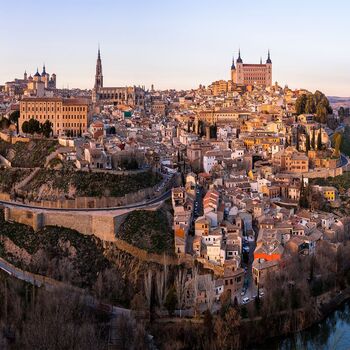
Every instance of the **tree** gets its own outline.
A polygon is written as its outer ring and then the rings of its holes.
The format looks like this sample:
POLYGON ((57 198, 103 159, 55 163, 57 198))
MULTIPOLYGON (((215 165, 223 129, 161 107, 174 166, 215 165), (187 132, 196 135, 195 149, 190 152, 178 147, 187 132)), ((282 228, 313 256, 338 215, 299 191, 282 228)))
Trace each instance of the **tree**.
POLYGON ((342 141, 342 134, 338 132, 337 132, 333 135, 334 149, 334 155, 337 157, 339 157, 340 153, 340 148, 342 141))
POLYGON ((322 136, 321 129, 320 127, 317 137, 317 149, 320 150, 322 149, 322 136))
POLYGON ((24 121, 22 125, 22 132, 25 133, 29 133, 29 123, 28 121, 24 121))
POLYGON ((306 151, 307 153, 310 149, 310 137, 308 133, 306 133, 305 140, 305 145, 306 151))
POLYGON ((177 297, 178 306, 180 309, 181 310, 183 308, 185 300, 186 284, 186 272, 180 267, 175 278, 175 286, 177 297))
MULTIPOLYGON (((156 279, 156 291, 158 303, 159 307, 162 308, 165 302, 165 298, 167 289, 168 275, 168 266, 165 261, 164 262, 163 269, 162 271, 158 270, 155 277, 156 279)), ((165 254, 164 256, 164 260, 165 260, 165 254)))
POLYGON ((1 126, 0 124, 1 129, 6 129, 10 126, 10 122, 7 118, 3 117, 0 122, 1 126))
POLYGON ((312 114, 314 114, 316 112, 316 108, 314 98, 315 97, 311 94, 310 93, 307 97, 305 107, 305 113, 312 114))
POLYGON ((344 107, 341 106, 338 111, 338 116, 340 117, 344 117, 345 115, 345 111, 344 107))
POLYGON ((144 276, 144 287, 145 295, 147 302, 148 309, 149 313, 151 311, 152 295, 152 285, 153 273, 151 269, 148 269, 144 276))
POLYGON ((316 114, 317 118, 321 124, 326 122, 327 112, 327 108, 321 103, 320 102, 317 106, 316 110, 316 114))
POLYGON ((303 174, 302 176, 300 188, 300 196, 299 203, 300 207, 304 208, 308 208, 309 206, 308 196, 308 192, 305 187, 303 174))
POLYGON ((168 311, 169 315, 171 316, 173 315, 177 304, 177 300, 176 291, 173 285, 168 291, 165 301, 164 305, 168 311))
POLYGON ((20 112, 21 111, 17 110, 11 113, 9 118, 10 122, 16 125, 17 133, 19 132, 19 128, 18 121, 20 117, 20 112))
POLYGON ((33 118, 31 118, 28 122, 28 133, 32 134, 32 135, 36 133, 40 133, 41 131, 41 125, 39 121, 33 118))
POLYGON ((315 149, 316 145, 315 132, 315 128, 313 128, 312 133, 311 146, 314 151, 316 148, 315 149))
POLYGON ((303 94, 297 98, 295 108, 297 116, 298 115, 303 114, 305 111, 306 104, 307 102, 307 98, 306 94, 303 94))
POLYGON ((297 127, 296 138, 296 148, 299 152, 300 145, 299 144, 299 127, 297 127))
POLYGON ((210 138, 212 139, 216 139, 217 137, 217 125, 215 124, 213 125, 211 125, 210 128, 210 138))
POLYGON ((48 120, 46 120, 41 126, 41 130, 43 134, 46 138, 49 138, 51 134, 53 131, 52 127, 52 123, 48 120))

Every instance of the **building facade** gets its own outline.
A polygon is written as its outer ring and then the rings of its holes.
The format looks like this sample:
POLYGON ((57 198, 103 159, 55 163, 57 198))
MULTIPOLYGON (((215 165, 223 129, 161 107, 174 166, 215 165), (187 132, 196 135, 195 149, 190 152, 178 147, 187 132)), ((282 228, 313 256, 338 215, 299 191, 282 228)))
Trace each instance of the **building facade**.
POLYGON ((5 83, 5 92, 10 96, 22 95, 31 96, 42 97, 49 94, 53 95, 53 92, 56 88, 56 75, 54 72, 50 77, 50 74, 46 72, 46 68, 43 64, 43 69, 41 75, 38 70, 38 68, 34 76, 28 75, 26 71, 24 72, 23 79, 17 79, 17 78, 12 81, 5 83))
POLYGON ((96 64, 96 68, 95 81, 92 96, 93 103, 98 104, 124 105, 127 105, 136 108, 144 109, 145 91, 140 87, 132 86, 134 87, 104 87, 103 84, 102 61, 101 58, 100 49, 98 49, 98 55, 96 64))
POLYGON ((56 98, 39 98, 25 97, 20 102, 20 109, 19 128, 22 132, 22 126, 25 121, 28 121, 33 118, 43 123, 48 119, 52 124, 53 134, 54 136, 67 135, 78 136, 87 131, 88 121, 90 109, 90 104, 88 99, 79 98, 67 98, 67 99, 55 97, 56 98))
POLYGON ((234 84, 241 85, 253 85, 272 86, 272 62, 270 57, 270 53, 268 50, 268 56, 265 64, 263 64, 261 59, 259 64, 244 64, 239 50, 239 55, 236 61, 236 66, 234 60, 232 60, 231 71, 231 80, 234 84))

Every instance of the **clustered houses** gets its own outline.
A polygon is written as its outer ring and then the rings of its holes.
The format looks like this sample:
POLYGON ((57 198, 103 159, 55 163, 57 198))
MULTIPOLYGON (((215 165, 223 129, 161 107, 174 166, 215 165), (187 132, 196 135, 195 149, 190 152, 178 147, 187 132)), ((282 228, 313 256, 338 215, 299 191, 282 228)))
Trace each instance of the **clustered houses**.
POLYGON ((187 254, 215 272, 220 268, 220 276, 215 282, 216 292, 229 290, 232 296, 240 296, 250 283, 252 289, 264 288, 265 279, 269 272, 280 269, 285 258, 291 254, 314 254, 318 243, 323 240, 333 240, 336 235, 344 232, 344 222, 334 214, 326 213, 314 208, 311 213, 300 209, 300 203, 307 191, 309 196, 318 196, 332 205, 337 205, 338 195, 336 188, 328 186, 309 186, 309 179, 340 175, 343 170, 342 160, 331 146, 332 130, 318 121, 314 114, 295 115, 295 100, 303 94, 310 94, 305 90, 293 90, 269 84, 237 84, 218 81, 207 87, 202 86, 194 91, 183 93, 186 103, 175 103, 174 94, 168 93, 168 116, 177 132, 173 132, 172 146, 178 150, 179 169, 185 173, 193 172, 191 186, 196 190, 189 193, 187 179, 183 178, 183 187, 174 188, 172 192, 174 215, 175 252, 181 255, 187 254), (251 282, 248 274, 244 272, 251 268, 251 282), (183 199, 179 202, 175 199, 179 197, 183 199))
POLYGON ((190 229, 191 229, 193 213, 194 205, 194 199, 193 195, 189 191, 182 187, 172 188, 172 203, 174 211, 174 221, 175 243, 175 250, 177 254, 185 253, 186 249, 187 241, 190 229))
MULTIPOLYGON (((151 168, 162 173, 166 182, 172 179, 172 198, 175 253, 197 261, 214 272, 215 278, 202 275, 195 284, 193 274, 186 283, 193 286, 186 297, 188 302, 195 300, 209 304, 227 290, 232 296, 240 296, 248 288, 263 288, 265 279, 269 272, 280 268, 285 257, 292 253, 313 254, 321 240, 333 240, 338 235, 344 233, 344 220, 332 213, 326 213, 317 208, 308 211, 300 209, 300 203, 307 194, 334 207, 339 206, 339 196, 336 188, 329 186, 311 186, 309 179, 341 175, 345 162, 331 145, 333 131, 313 114, 296 114, 296 101, 299 96, 311 94, 305 90, 295 90, 272 83, 272 69, 270 57, 264 64, 245 65, 240 57, 230 68, 230 79, 215 82, 207 87, 200 85, 198 89, 185 91, 148 89, 137 87, 103 87, 102 58, 98 55, 94 88, 92 92, 78 90, 62 91, 48 87, 54 96, 23 96, 24 80, 17 81, 21 85, 10 93, 0 86, 0 116, 8 117, 13 110, 21 111, 20 124, 33 118, 43 122, 47 119, 53 123, 53 131, 62 147, 58 151, 60 159, 72 161, 77 168, 89 170, 124 171, 151 168)), ((165 182, 159 185, 159 191, 164 190, 165 182)))

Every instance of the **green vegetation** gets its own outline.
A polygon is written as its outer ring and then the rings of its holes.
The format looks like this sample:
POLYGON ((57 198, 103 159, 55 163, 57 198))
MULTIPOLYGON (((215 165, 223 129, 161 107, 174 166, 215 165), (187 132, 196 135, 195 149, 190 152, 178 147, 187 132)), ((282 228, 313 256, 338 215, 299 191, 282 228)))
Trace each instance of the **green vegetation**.
POLYGON ((2 117, 0 120, 0 129, 3 130, 7 129, 11 124, 11 122, 6 117, 2 117))
POLYGON ((29 168, 40 167, 44 166, 46 159, 46 157, 56 149, 58 145, 57 141, 51 140, 33 140, 29 142, 18 142, 13 145, 2 140, 0 140, 0 154, 6 158, 11 161, 13 167, 29 168))
POLYGON ((59 168, 63 166, 63 164, 62 160, 58 158, 56 158, 52 159, 48 164, 48 167, 52 169, 59 168))
POLYGON ((295 108, 298 115, 305 113, 308 114, 317 114, 315 119, 321 123, 326 123, 326 118, 328 114, 332 114, 333 111, 326 96, 321 92, 317 90, 314 94, 303 94, 299 96, 296 102, 295 108))
POLYGON ((10 114, 9 118, 10 122, 16 125, 17 134, 19 132, 18 119, 19 121, 20 115, 20 111, 18 110, 16 110, 10 114))
POLYGON ((165 209, 155 211, 137 210, 130 213, 122 224, 116 236, 137 247, 145 250, 151 253, 156 253, 160 254, 165 252, 170 253, 174 251, 173 232, 169 221, 165 209))
POLYGON ((337 188, 340 194, 345 194, 346 192, 350 187, 350 172, 346 172, 342 174, 342 175, 334 177, 328 177, 327 179, 321 178, 310 179, 312 185, 329 186, 333 186, 337 188))
POLYGON ((343 108, 345 107, 341 106, 338 111, 338 116, 342 118, 347 117, 349 117, 350 115, 350 108, 346 107, 348 108, 343 108))
POLYGON ((98 172, 94 172, 76 171, 68 168, 64 168, 60 170, 46 169, 41 169, 36 176, 28 185, 26 190, 31 191, 36 191, 44 184, 50 184, 52 189, 67 192, 70 186, 74 187, 76 190, 76 196, 98 197, 105 196, 111 196, 116 197, 123 196, 128 193, 132 193, 145 188, 154 186, 161 180, 160 175, 154 173, 150 171, 146 173, 142 173, 130 175, 120 175, 98 172))
POLYGON ((14 185, 20 182, 21 181, 30 174, 31 170, 27 169, 23 170, 21 169, 15 169, 12 168, 8 169, 0 169, 0 192, 4 192, 9 193, 14 185))
POLYGON ((22 127, 22 131, 27 134, 42 134, 46 137, 49 138, 53 130, 52 129, 52 123, 48 120, 47 120, 43 123, 41 123, 37 120, 33 118, 28 121, 23 122, 22 127))
POLYGON ((341 139, 340 147, 340 151, 348 156, 350 156, 350 126, 347 125, 344 130, 344 132, 341 139))
POLYGON ((79 171, 81 172, 75 172, 74 176, 73 183, 77 190, 77 195, 82 196, 97 196, 108 195, 116 197, 123 196, 128 193, 132 193, 145 188, 154 186, 161 180, 161 176, 150 171, 146 173, 142 173, 131 175, 119 175, 104 173, 88 173, 79 171))
POLYGON ((37 173, 37 174, 33 180, 29 182, 29 183, 25 188, 26 191, 34 192, 38 191, 43 184, 51 185, 52 189, 61 191, 68 192, 69 186, 70 181, 74 174, 74 171, 66 169, 57 170, 51 169, 47 169, 41 168, 37 173))

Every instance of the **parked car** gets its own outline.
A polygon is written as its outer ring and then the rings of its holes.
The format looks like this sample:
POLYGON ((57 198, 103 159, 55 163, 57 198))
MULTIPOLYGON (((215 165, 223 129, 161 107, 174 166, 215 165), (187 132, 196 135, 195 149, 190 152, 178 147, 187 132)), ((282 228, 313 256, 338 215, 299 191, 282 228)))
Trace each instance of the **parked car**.
POLYGON ((242 303, 245 304, 247 304, 248 303, 250 299, 247 297, 246 297, 242 299, 242 303))
POLYGON ((246 293, 246 289, 244 288, 241 293, 241 296, 244 296, 246 293))

